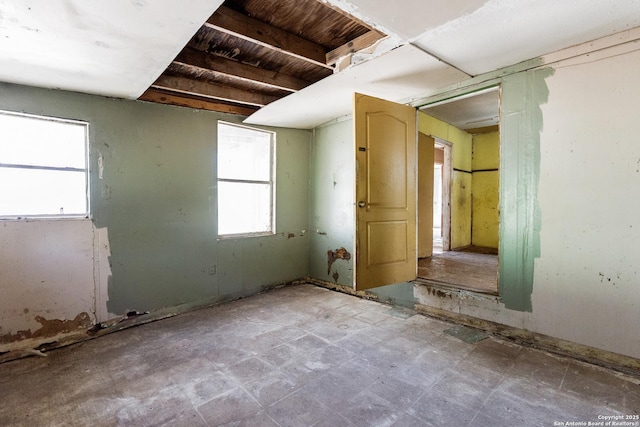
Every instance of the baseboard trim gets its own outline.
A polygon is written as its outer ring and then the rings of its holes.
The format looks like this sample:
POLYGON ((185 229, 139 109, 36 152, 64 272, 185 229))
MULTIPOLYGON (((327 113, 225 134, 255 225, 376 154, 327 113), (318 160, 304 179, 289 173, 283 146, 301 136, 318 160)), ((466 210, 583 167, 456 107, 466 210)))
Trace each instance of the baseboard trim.
POLYGON ((6 351, 0 354, 0 364, 14 360, 37 355, 46 357, 46 352, 59 348, 79 343, 137 326, 176 316, 188 312, 208 308, 266 292, 273 289, 305 283, 305 278, 291 281, 262 286, 259 290, 246 291, 230 294, 220 297, 214 297, 160 309, 145 313, 131 316, 126 315, 96 324, 91 328, 83 331, 36 339, 28 339, 14 342, 9 345, 5 345, 6 351))
POLYGON ((420 304, 414 304, 414 310, 419 313, 439 319, 480 329, 492 334, 528 347, 534 348, 614 370, 629 375, 640 378, 640 360, 635 358, 553 337, 525 330, 462 314, 447 311, 442 309, 420 304))
POLYGON ((388 303, 384 301, 380 301, 378 295, 367 291, 357 291, 352 287, 318 279, 311 277, 307 277, 303 280, 307 283, 325 288, 369 300, 377 301, 383 303, 388 303))

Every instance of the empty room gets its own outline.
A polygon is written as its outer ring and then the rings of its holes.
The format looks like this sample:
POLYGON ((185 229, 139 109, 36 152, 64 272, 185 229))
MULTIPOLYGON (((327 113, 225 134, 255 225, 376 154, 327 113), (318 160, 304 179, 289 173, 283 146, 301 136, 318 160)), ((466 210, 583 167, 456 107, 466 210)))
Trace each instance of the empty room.
POLYGON ((385 2, 370 0, 246 0, 132 1, 33 0, 0 2, 0 426, 640 426, 640 146, 637 127, 640 108, 640 4, 635 0, 486 0, 385 2))

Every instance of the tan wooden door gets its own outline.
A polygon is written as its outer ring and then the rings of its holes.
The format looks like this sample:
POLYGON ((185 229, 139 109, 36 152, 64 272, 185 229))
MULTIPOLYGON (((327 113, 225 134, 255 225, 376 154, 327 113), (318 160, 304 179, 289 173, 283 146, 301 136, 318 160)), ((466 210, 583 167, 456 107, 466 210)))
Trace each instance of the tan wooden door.
POLYGON ((433 252, 433 225, 434 171, 434 138, 418 132, 418 204, 417 210, 418 224, 418 258, 423 258, 432 256, 433 252))
POLYGON ((355 289, 360 290, 416 279, 417 267, 416 242, 417 238, 416 219, 416 112, 414 108, 367 96, 356 93, 355 99, 356 183, 356 266, 355 289))

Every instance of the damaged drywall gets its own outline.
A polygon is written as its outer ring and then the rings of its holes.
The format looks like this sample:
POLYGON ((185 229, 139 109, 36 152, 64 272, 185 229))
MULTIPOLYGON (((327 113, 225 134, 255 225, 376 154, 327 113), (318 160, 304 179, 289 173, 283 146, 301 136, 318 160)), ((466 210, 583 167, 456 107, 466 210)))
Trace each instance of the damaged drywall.
POLYGON ((29 339, 49 338, 53 338, 61 334, 65 334, 75 332, 85 332, 94 325, 89 314, 85 312, 78 314, 73 320, 61 319, 49 319, 39 316, 35 316, 34 320, 42 326, 34 331, 28 330, 21 330, 13 334, 0 335, 0 344, 6 344, 29 339))
POLYGON ((0 335, 10 340, 32 336, 38 330, 36 337, 42 337, 47 330, 39 320, 56 319, 63 321, 74 319, 81 313, 87 313, 90 319, 87 324, 92 324, 95 320, 94 300, 95 296, 94 281, 94 256, 93 227, 90 220, 81 218, 59 219, 41 219, 7 220, 0 222, 0 282, 2 286, 2 297, 0 301, 0 335))
POLYGON ((319 279, 346 286, 353 286, 353 275, 354 261, 351 255, 355 244, 355 153, 353 135, 353 121, 349 119, 330 123, 315 130, 310 156, 309 175, 310 173, 309 188, 310 196, 309 227, 316 232, 310 234, 309 264, 310 276, 319 279))
MULTIPOLYGON (((351 254, 344 247, 334 250, 327 250, 327 275, 331 275, 331 270, 333 265, 337 260, 341 260, 350 261, 351 259, 351 254)), ((335 271, 333 275, 334 280, 337 282, 339 275, 338 271, 335 271)))
MULTIPOLYGON (((178 306, 193 307, 257 293, 265 286, 286 283, 306 276, 308 271, 308 161, 311 135, 308 131, 272 129, 276 134, 276 205, 289 207, 278 211, 275 235, 226 241, 218 240, 216 222, 216 133, 218 120, 240 123, 241 117, 174 107, 0 83, 0 109, 89 122, 90 218, 39 219, 0 222, 0 281, 3 285, 3 297, 0 301, 0 334, 10 339, 31 335, 42 327, 34 318, 72 322, 80 312, 90 316, 82 336, 94 325, 109 325, 129 312, 150 312, 151 317, 178 306)), ((34 348, 42 344, 40 338, 21 340, 20 345, 34 348)))

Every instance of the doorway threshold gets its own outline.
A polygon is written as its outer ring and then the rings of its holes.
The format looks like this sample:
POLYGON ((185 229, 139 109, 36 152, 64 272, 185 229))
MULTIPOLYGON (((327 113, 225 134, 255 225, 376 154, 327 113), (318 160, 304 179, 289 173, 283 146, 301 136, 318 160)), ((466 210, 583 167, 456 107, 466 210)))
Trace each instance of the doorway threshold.
POLYGON ((498 295, 498 256, 493 254, 468 252, 464 251, 446 251, 434 254, 430 257, 418 259, 418 277, 431 282, 481 293, 498 295))
POLYGON ((488 300, 495 302, 501 302, 501 299, 497 292, 491 293, 470 288, 464 288, 457 285, 453 285, 422 278, 419 277, 411 282, 415 285, 423 286, 427 288, 429 294, 433 294, 442 297, 448 297, 469 298, 488 300))

